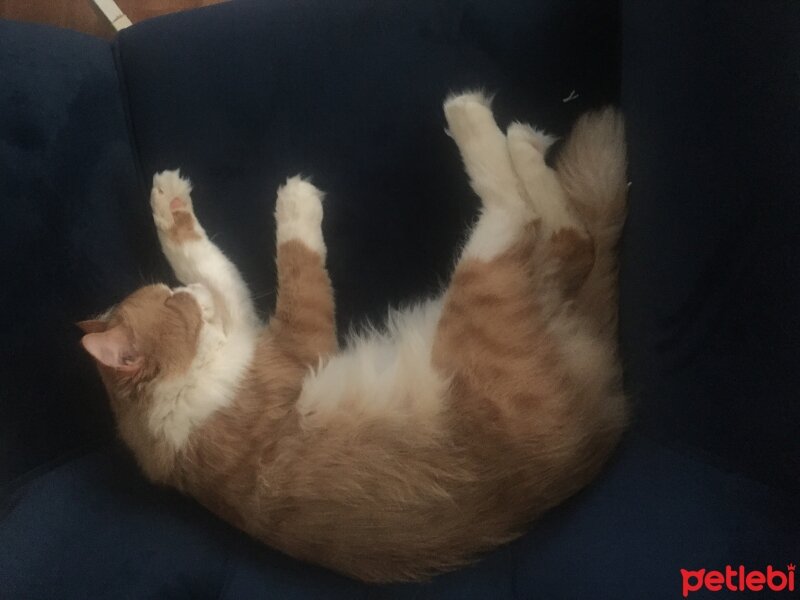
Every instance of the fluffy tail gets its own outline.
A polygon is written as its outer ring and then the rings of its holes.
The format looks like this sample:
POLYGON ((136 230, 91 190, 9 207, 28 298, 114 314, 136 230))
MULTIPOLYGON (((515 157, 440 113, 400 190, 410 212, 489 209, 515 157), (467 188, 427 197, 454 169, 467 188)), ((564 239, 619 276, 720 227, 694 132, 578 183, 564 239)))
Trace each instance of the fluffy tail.
POLYGON ((595 242, 595 263, 576 299, 576 306, 596 322, 603 334, 616 336, 618 308, 617 273, 618 268, 616 248, 625 218, 627 189, 625 136, 623 116, 617 111, 610 107, 581 116, 566 140, 556 163, 556 170, 562 185, 571 201, 582 217, 595 242))

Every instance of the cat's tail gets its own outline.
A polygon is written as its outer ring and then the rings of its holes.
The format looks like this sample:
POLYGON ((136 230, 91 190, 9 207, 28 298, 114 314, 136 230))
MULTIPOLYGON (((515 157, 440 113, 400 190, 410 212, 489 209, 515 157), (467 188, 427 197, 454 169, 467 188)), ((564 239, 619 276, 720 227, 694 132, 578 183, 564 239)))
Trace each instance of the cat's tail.
POLYGON ((610 107, 581 116, 566 139, 556 163, 556 170, 564 190, 584 221, 595 243, 595 264, 576 298, 576 307, 594 320, 604 335, 616 336, 618 308, 617 245, 625 218, 628 182, 626 174, 627 166, 624 120, 621 113, 610 107))

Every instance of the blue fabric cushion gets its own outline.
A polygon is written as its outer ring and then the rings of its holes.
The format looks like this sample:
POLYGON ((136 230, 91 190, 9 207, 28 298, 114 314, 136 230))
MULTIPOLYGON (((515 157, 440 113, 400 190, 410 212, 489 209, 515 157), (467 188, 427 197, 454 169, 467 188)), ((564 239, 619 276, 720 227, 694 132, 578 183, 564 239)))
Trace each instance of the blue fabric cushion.
POLYGON ((622 297, 622 342, 628 370, 627 384, 635 400, 643 431, 725 468, 800 494, 800 371, 797 367, 800 344, 800 200, 800 143, 800 4, 777 2, 695 2, 684 0, 660 6, 630 1, 624 5, 623 104, 629 120, 631 207, 623 244, 622 297))
POLYGON ((78 351, 75 321, 86 317, 89 311, 118 300, 120 292, 136 285, 157 251, 148 229, 149 217, 141 203, 111 49, 103 40, 51 28, 0 21, 0 281, 0 398, 0 486, 6 487, 11 479, 110 435, 111 424, 99 381, 78 351))
POLYGON ((791 369, 800 340, 797 244, 798 212, 798 53, 790 51, 800 32, 800 7, 781 2, 622 4, 589 1, 444 0, 386 3, 355 0, 238 1, 142 23, 120 35, 114 45, 58 30, 0 23, 0 197, 2 380, 0 435, 4 500, 0 517, 0 595, 15 598, 675 598, 681 593, 680 569, 781 566, 800 557, 798 499, 797 372, 791 369), (103 394, 70 322, 109 305, 147 279, 169 276, 150 224, 147 196, 152 171, 180 166, 195 182, 196 211, 216 240, 244 271, 264 312, 271 306, 274 283, 272 210, 275 188, 288 175, 303 171, 328 193, 325 227, 341 329, 438 288, 477 206, 444 125, 439 104, 447 92, 478 85, 499 93, 495 103, 501 122, 521 117, 561 134, 579 112, 621 98, 629 123, 632 206, 623 246, 621 324, 627 383, 638 409, 632 432, 599 481, 533 526, 529 534, 468 568, 419 584, 368 586, 284 557, 221 523, 190 500, 145 482, 126 451, 115 441, 103 394))
POLYGON ((730 473, 726 473, 635 434, 629 438, 607 472, 595 484, 536 524, 527 536, 492 553, 474 566, 437 577, 429 583, 367 586, 283 556, 261 546, 218 521, 189 500, 145 482, 123 450, 91 453, 58 467, 18 492, 0 525, 0 579, 9 598, 222 598, 230 600, 266 597, 285 598, 435 598, 440 599, 487 598, 606 599, 677 598, 681 590, 680 569, 717 568, 740 563, 763 569, 766 563, 782 567, 797 555, 799 534, 796 517, 796 499, 730 473))
POLYGON ((478 86, 497 93, 496 107, 503 121, 526 116, 555 131, 563 131, 585 107, 616 101, 618 93, 617 15, 613 3, 539 1, 526 6, 512 0, 470 3, 437 0, 396 3, 354 0, 332 3, 325 0, 273 0, 269 2, 239 2, 155 20, 122 32, 116 44, 145 191, 154 172, 180 166, 193 181, 198 215, 244 273, 265 312, 274 298, 273 219, 275 189, 290 175, 306 173, 327 193, 324 232, 329 249, 328 262, 336 292, 340 332, 355 320, 384 318, 387 305, 410 301, 437 289, 451 268, 455 250, 477 208, 453 144, 445 134, 441 104, 448 93, 478 86), (571 104, 560 101, 576 88, 581 97, 571 104))

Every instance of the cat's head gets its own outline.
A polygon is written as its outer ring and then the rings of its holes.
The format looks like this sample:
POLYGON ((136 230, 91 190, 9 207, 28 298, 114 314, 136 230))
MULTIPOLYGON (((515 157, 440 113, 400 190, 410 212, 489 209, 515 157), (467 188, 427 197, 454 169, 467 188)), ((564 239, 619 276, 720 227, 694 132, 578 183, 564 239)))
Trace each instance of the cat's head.
POLYGON ((208 289, 199 284, 172 289, 165 285, 150 285, 137 290, 99 318, 83 321, 77 324, 85 333, 81 344, 95 360, 108 395, 123 439, 139 454, 137 446, 153 444, 153 432, 148 430, 147 423, 158 399, 158 385, 183 378, 192 368, 197 358, 210 341, 224 335, 213 295, 208 289))
POLYGON ((184 372, 192 362, 203 328, 213 321, 214 304, 212 295, 200 284, 173 289, 159 284, 146 286, 134 292, 100 318, 79 322, 78 326, 86 333, 82 339, 82 346, 95 360, 105 380, 115 385, 138 384, 184 372))

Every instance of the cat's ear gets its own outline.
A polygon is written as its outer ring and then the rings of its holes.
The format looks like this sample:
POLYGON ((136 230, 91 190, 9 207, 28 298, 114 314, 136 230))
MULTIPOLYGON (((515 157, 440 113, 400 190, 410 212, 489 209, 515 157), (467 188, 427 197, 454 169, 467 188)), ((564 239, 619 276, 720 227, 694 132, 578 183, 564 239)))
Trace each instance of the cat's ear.
POLYGON ((143 363, 143 357, 134 347, 130 334, 121 326, 116 326, 105 331, 89 333, 82 338, 81 342, 86 351, 104 366, 123 372, 132 374, 139 370, 143 363))
POLYGON ((100 333, 106 331, 107 327, 107 323, 104 321, 96 319, 89 319, 81 321, 75 323, 76 326, 80 328, 83 332, 87 334, 94 333, 100 333))

